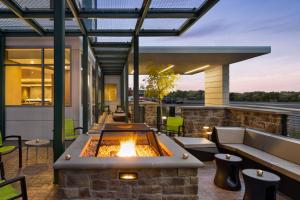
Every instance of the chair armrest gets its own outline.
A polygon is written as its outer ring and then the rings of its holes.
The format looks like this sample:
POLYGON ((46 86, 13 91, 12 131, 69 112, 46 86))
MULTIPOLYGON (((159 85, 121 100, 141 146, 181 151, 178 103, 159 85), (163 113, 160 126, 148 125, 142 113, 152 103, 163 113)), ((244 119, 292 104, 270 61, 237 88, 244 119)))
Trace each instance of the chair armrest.
POLYGON ((18 143, 19 151, 20 153, 22 146, 22 141, 21 136, 15 135, 8 135, 10 136, 6 136, 4 137, 4 141, 8 138, 17 138, 18 139, 18 143))
POLYGON ((17 197, 22 197, 23 200, 27 200, 28 199, 27 194, 27 188, 26 183, 25 176, 21 176, 19 177, 14 178, 7 180, 3 181, 5 182, 0 183, 0 188, 7 185, 18 182, 20 182, 21 190, 21 195, 17 197))
POLYGON ((17 138, 20 142, 21 140, 21 136, 15 135, 8 135, 10 136, 6 136, 3 138, 4 140, 8 138, 17 138))
MULTIPOLYGON (((78 131, 76 130, 81 130, 81 133, 83 131, 83 127, 76 127, 75 129, 74 127, 74 132, 78 131)), ((75 134, 76 134, 76 133, 75 132, 75 134)))
POLYGON ((0 183, 0 187, 2 187, 16 182, 20 182, 21 183, 23 179, 25 182, 25 176, 20 176, 18 177, 13 178, 3 181, 5 182, 0 183))

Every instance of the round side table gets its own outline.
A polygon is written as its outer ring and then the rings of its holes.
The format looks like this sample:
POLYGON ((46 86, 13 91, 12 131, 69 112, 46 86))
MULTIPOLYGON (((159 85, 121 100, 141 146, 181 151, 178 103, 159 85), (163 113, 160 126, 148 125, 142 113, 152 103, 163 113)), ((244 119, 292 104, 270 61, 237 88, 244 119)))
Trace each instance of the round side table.
POLYGON ((245 184, 245 189, 244 200, 276 200, 276 192, 280 181, 280 177, 272 173, 265 171, 253 169, 246 169, 242 171, 242 173, 245 184))
POLYGON ((214 181, 215 185, 226 190, 235 191, 237 191, 241 189, 241 185, 239 177, 239 171, 242 160, 243 159, 239 157, 234 155, 226 154, 215 154, 216 167, 217 167, 215 176, 214 181))
POLYGON ((28 160, 28 155, 29 147, 35 147, 36 149, 36 160, 37 162, 38 154, 38 148, 44 146, 46 146, 47 150, 47 160, 48 158, 48 149, 50 142, 50 140, 40 139, 35 139, 27 141, 26 140, 25 144, 27 148, 27 155, 26 160, 28 160))

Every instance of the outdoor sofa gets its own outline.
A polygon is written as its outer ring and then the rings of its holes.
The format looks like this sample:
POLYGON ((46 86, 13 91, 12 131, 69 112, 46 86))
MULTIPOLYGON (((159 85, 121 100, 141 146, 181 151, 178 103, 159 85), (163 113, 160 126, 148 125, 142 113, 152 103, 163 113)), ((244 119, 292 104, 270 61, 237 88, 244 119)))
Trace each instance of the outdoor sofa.
POLYGON ((242 168, 256 168, 268 170, 280 176, 281 179, 279 187, 280 191, 294 199, 299 199, 300 195, 300 140, 285 137, 252 129, 239 127, 215 127, 213 131, 212 138, 216 143, 219 151, 226 153, 231 153, 243 157, 243 161, 242 168))

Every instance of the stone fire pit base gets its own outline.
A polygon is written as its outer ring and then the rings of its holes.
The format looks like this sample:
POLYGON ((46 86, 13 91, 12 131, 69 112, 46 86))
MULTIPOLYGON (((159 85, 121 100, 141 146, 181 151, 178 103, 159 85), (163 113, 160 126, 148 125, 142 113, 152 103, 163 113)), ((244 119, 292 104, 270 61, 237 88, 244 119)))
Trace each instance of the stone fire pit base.
POLYGON ((67 169, 63 169, 59 170, 59 177, 60 199, 120 199, 147 200, 198 200, 198 168, 155 168, 133 169, 125 169, 85 169, 81 170, 67 169), (138 180, 119 180, 119 172, 134 172, 138 174, 138 180))

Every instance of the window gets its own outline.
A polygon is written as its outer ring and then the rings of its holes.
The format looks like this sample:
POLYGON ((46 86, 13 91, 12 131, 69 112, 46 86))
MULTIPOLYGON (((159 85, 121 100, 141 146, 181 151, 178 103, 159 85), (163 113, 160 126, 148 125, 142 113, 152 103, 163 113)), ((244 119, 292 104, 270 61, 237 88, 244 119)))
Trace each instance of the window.
MULTIPOLYGON (((5 66, 6 88, 6 105, 17 106, 53 106, 54 90, 53 84, 54 82, 54 58, 53 49, 6 49, 6 55, 5 66)), ((66 57, 65 64, 65 106, 71 106, 70 91, 70 49, 65 49, 65 56, 66 57)))
POLYGON ((116 101, 117 99, 117 85, 115 84, 105 84, 104 94, 105 98, 105 101, 116 101))

